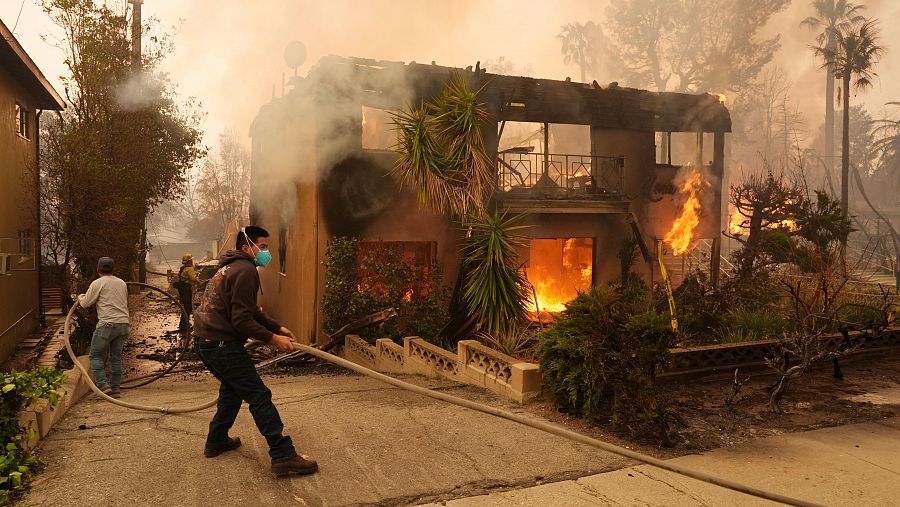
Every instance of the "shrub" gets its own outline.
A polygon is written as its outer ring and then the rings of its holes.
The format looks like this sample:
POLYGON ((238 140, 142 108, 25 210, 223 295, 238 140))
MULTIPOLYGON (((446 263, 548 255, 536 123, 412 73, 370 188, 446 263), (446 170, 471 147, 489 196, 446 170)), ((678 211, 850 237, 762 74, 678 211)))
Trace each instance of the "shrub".
POLYGON ((0 441, 4 446, 0 452, 0 505, 6 504, 11 497, 25 489, 33 473, 43 467, 43 463, 32 453, 25 449, 25 443, 34 435, 34 428, 24 428, 19 425, 19 418, 22 411, 38 399, 48 399, 52 406, 58 401, 57 389, 67 378, 57 369, 40 368, 32 371, 20 372, 13 371, 2 375, 0 405, 0 441))
POLYGON ((535 348, 538 331, 528 320, 515 321, 510 325, 503 328, 497 333, 489 333, 482 331, 476 333, 475 337, 487 346, 499 351, 507 355, 526 361, 533 361, 535 358, 535 348))
POLYGON ((760 340, 774 338, 781 338, 790 328, 789 324, 777 308, 759 306, 729 309, 725 314, 723 327, 720 333, 720 339, 722 343, 731 343, 760 340))
POLYGON ((632 287, 596 286, 586 293, 580 293, 559 316, 555 324, 540 336, 539 351, 540 365, 546 383, 561 409, 574 415, 598 421, 609 419, 614 429, 628 429, 633 435, 652 434, 668 440, 664 410, 655 387, 656 370, 667 360, 669 347, 675 339, 666 315, 646 310, 647 288, 632 287))
POLYGON ((429 266, 405 254, 400 244, 381 242, 369 244, 362 248, 358 239, 349 237, 335 237, 329 243, 326 255, 326 276, 322 307, 325 331, 331 333, 351 321, 388 308, 396 308, 399 317, 380 326, 358 330, 357 334, 370 341, 387 336, 396 340, 406 336, 418 336, 433 343, 440 343, 439 334, 446 321, 448 288, 442 283, 438 265, 429 266))

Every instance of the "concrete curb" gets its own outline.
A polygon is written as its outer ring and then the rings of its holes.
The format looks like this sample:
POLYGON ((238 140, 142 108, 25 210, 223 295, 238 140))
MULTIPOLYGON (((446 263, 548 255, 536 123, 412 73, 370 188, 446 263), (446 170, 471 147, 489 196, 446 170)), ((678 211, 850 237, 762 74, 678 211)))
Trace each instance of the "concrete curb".
MULTIPOLYGON (((35 431, 33 437, 27 441, 25 446, 27 450, 34 449, 49 433, 52 427, 61 420, 66 411, 72 407, 91 391, 89 383, 85 378, 78 367, 74 367, 64 372, 68 379, 57 391, 60 396, 55 407, 51 407, 49 401, 45 399, 40 399, 25 409, 20 416, 19 424, 27 430, 33 428, 35 431)), ((90 357, 86 355, 76 358, 86 370, 90 371, 90 357)))

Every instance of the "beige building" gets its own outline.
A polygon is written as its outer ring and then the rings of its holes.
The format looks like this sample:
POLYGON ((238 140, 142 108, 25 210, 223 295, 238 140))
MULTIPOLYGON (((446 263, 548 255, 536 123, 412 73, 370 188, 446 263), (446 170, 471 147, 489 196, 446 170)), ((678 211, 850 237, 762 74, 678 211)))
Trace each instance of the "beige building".
MULTIPOLYGON (((308 341, 322 340, 320 303, 324 288, 324 255, 329 237, 349 235, 366 242, 398 242, 409 255, 425 255, 439 264, 446 283, 455 280, 460 262, 458 230, 450 218, 419 209, 412 189, 401 189, 389 172, 398 156, 390 149, 395 141, 388 113, 439 94, 452 75, 465 79, 490 114, 481 127, 488 153, 496 162, 497 191, 490 205, 526 216, 528 242, 522 257, 542 310, 556 310, 588 286, 621 279, 623 269, 618 253, 629 243, 643 252, 631 269, 650 282, 659 278, 655 247, 670 231, 686 199, 683 183, 692 172, 704 173, 703 209, 691 244, 704 250, 694 256, 714 278, 719 270, 725 135, 731 128, 730 115, 718 96, 707 94, 656 93, 610 85, 489 74, 481 69, 329 57, 322 59, 304 79, 294 78, 294 90, 262 107, 253 124, 251 218, 274 233, 270 240, 277 268, 262 270, 264 292, 262 301, 268 311, 308 341)), ((686 255, 673 263, 685 263, 686 255)))
POLYGON ((41 319, 40 283, 39 198, 39 184, 37 168, 39 144, 38 139, 40 112, 48 110, 63 110, 63 101, 5 25, 0 21, 0 362, 8 357, 20 342, 38 327, 41 319))

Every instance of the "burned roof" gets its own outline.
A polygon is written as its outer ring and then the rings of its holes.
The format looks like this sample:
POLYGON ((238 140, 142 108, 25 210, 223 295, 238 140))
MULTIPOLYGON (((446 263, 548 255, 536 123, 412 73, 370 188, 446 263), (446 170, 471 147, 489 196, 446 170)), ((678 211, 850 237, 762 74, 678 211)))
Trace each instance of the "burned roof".
POLYGON ((62 99, 15 38, 9 29, 0 20, 0 68, 6 71, 28 91, 35 98, 35 107, 48 110, 61 110, 65 107, 62 99))
POLYGON ((333 93, 337 82, 350 82, 364 90, 364 105, 389 109, 402 108, 403 102, 428 98, 440 92, 449 78, 455 75, 467 80, 471 87, 482 90, 479 96, 496 120, 591 125, 603 128, 664 132, 731 132, 731 120, 729 112, 716 96, 708 94, 691 94, 668 92, 655 92, 618 86, 615 82, 605 86, 577 82, 491 74, 482 69, 444 67, 439 65, 396 62, 329 56, 322 59, 310 72, 308 85, 321 87, 327 93, 333 93), (398 89, 398 83, 405 83, 406 93, 398 89))

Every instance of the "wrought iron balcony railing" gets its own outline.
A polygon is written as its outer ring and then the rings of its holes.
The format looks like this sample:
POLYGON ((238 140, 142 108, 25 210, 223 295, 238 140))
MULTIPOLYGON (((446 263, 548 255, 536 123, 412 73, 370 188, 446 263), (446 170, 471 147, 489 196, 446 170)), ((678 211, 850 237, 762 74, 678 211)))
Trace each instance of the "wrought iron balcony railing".
POLYGON ((498 192, 514 195, 520 194, 524 197, 591 199, 621 199, 624 193, 624 157, 610 157, 583 155, 533 153, 522 150, 508 150, 498 155, 498 192))

